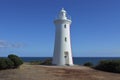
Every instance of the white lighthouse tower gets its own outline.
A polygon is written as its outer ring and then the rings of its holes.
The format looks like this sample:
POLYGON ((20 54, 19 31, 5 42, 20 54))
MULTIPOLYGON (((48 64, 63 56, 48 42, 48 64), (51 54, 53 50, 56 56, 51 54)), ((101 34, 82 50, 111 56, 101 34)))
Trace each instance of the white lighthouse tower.
POLYGON ((54 19, 54 23, 56 27, 55 39, 54 52, 52 64, 57 65, 64 65, 62 66, 66 65, 70 65, 69 66, 73 65, 72 52, 71 46, 70 33, 70 27, 72 20, 67 17, 67 13, 62 7, 62 9, 58 15, 58 17, 55 21, 54 19))

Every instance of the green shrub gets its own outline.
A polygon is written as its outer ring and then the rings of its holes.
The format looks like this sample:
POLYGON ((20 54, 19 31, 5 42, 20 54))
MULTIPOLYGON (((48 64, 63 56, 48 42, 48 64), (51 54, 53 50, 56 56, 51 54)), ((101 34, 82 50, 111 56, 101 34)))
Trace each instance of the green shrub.
POLYGON ((86 62, 84 65, 84 66, 93 67, 93 64, 90 62, 86 62))
POLYGON ((115 72, 120 73, 120 60, 102 60, 104 61, 100 61, 100 63, 94 68, 105 71, 113 72, 117 73, 115 72))
POLYGON ((23 61, 17 56, 13 54, 9 54, 11 55, 8 55, 8 57, 14 64, 15 69, 16 68, 20 66, 22 63, 23 65, 23 61))
POLYGON ((6 60, 7 68, 7 69, 14 68, 14 64, 11 60, 7 58, 6 60))
POLYGON ((120 73, 120 65, 116 67, 116 72, 119 73, 120 73))
POLYGON ((33 65, 40 65, 41 63, 41 61, 30 61, 30 64, 33 65))
POLYGON ((52 65, 52 59, 47 59, 40 64, 42 65, 52 65))
POLYGON ((4 58, 0 58, 0 69, 5 69, 9 66, 6 64, 6 59, 4 58))
POLYGON ((20 66, 23 62, 22 61, 18 56, 14 55, 8 55, 8 58, 0 58, 0 69, 5 69, 16 68, 20 66))

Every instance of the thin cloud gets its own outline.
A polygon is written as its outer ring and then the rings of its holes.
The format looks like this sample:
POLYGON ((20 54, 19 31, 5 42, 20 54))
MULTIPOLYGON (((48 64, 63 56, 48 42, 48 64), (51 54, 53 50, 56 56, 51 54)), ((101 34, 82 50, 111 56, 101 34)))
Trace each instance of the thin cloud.
POLYGON ((15 43, 10 45, 12 46, 10 47, 15 48, 20 48, 25 46, 25 44, 21 43, 15 43))
POLYGON ((8 42, 4 41, 5 40, 0 40, 0 48, 5 48, 9 47, 9 46, 8 42))
POLYGON ((0 40, 0 48, 20 48, 25 46, 25 44, 21 43, 10 43, 4 40, 0 40))

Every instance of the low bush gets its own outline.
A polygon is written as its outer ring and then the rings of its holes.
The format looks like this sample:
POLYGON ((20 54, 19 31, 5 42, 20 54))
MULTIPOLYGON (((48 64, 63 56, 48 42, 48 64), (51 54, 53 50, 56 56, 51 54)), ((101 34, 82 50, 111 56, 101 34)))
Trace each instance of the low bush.
POLYGON ((6 58, 0 58, 0 69, 7 69, 15 67, 14 66, 14 64, 10 59, 6 58))
POLYGON ((102 60, 104 61, 100 61, 100 63, 94 68, 101 70, 111 72, 120 73, 120 60, 102 60))
POLYGON ((84 66, 93 67, 93 64, 91 62, 88 62, 84 63, 84 66))
POLYGON ((6 60, 7 68, 7 69, 14 68, 14 64, 11 60, 7 58, 6 60))
POLYGON ((33 65, 39 65, 43 62, 39 61, 30 61, 30 64, 33 65))
POLYGON ((17 56, 12 54, 7 56, 9 57, 7 58, 0 58, 0 70, 5 69, 16 68, 20 66, 22 63, 23 65, 23 61, 17 56))
POLYGON ((22 63, 23 65, 23 61, 17 56, 13 54, 9 54, 11 55, 8 55, 8 57, 14 64, 15 69, 16 68, 20 66, 22 63))
POLYGON ((52 65, 52 59, 47 59, 40 64, 42 65, 52 65))
POLYGON ((8 65, 6 63, 6 59, 4 58, 0 58, 0 69, 6 69, 8 65))

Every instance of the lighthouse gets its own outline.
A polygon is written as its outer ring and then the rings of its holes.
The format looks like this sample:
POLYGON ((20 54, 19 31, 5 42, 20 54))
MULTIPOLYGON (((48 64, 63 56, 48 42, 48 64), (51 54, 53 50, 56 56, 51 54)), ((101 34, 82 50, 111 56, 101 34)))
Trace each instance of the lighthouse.
POLYGON ((66 66, 67 65, 72 66, 73 65, 72 52, 71 45, 70 30, 70 26, 72 21, 71 20, 68 16, 66 11, 65 11, 63 7, 62 9, 59 13, 57 19, 54 20, 54 23, 56 28, 54 29, 56 29, 55 32, 55 38, 54 51, 52 64, 60 66, 66 66))

